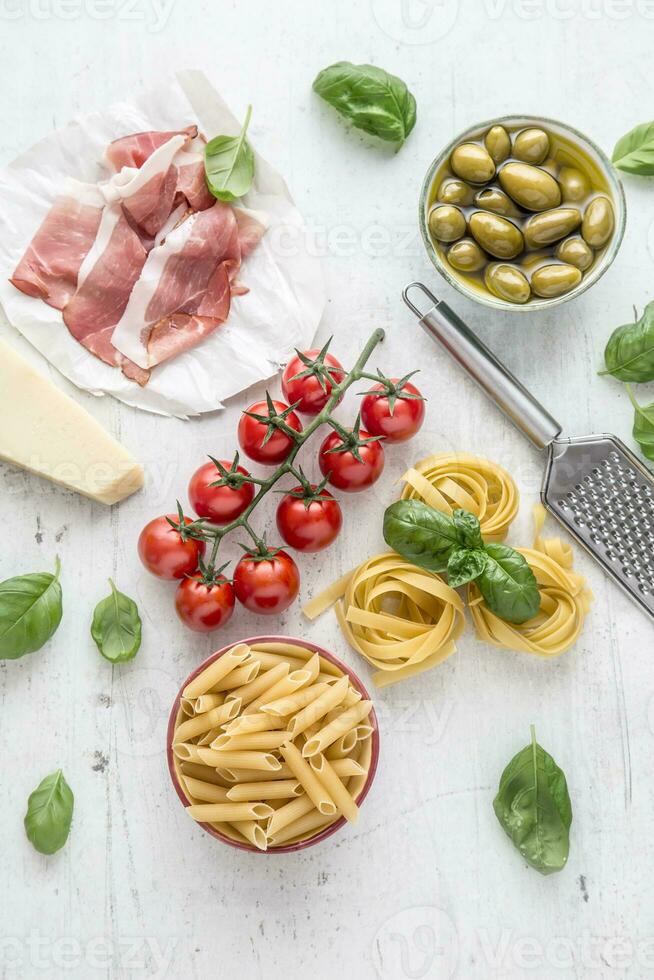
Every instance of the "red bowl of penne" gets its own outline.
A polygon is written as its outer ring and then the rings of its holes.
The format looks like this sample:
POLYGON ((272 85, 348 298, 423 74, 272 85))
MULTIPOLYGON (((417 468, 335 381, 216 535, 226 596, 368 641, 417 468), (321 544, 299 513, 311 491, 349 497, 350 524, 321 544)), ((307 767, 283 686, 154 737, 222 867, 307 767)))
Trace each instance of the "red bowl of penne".
POLYGON ((349 822, 355 823, 376 774, 379 751, 379 731, 375 711, 364 685, 349 667, 329 652, 309 641, 279 636, 262 636, 231 644, 214 653, 188 676, 172 706, 167 733, 167 759, 173 785, 188 814, 210 835, 234 847, 254 852, 289 853, 321 842, 349 822))

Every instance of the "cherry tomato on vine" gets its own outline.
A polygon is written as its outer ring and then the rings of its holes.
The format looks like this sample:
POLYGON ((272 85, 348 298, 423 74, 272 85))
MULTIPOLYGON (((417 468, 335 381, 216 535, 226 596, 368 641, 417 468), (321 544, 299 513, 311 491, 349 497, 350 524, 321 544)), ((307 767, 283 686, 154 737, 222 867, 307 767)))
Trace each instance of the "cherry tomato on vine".
MULTIPOLYGON (((153 574, 163 579, 180 579, 196 571, 200 558, 204 555, 206 543, 184 535, 169 523, 169 519, 179 526, 180 518, 176 513, 152 519, 142 530, 138 540, 138 554, 144 566, 153 574)), ((182 518, 186 526, 194 523, 189 517, 182 518)))
POLYGON ((234 575, 234 591, 239 602, 252 612, 269 615, 280 613, 290 606, 299 592, 300 579, 298 568, 294 561, 285 551, 272 549, 265 557, 255 553, 246 553, 237 564, 234 575))
POLYGON ((252 404, 242 415, 238 427, 238 438, 240 447, 249 458, 266 465, 277 465, 285 460, 294 446, 294 439, 267 419, 281 419, 287 426, 300 433, 303 429, 301 421, 292 409, 283 402, 270 399, 252 404), (266 437, 272 429, 272 433, 266 442, 266 437))
POLYGON ((318 552, 329 546, 339 534, 342 524, 342 512, 339 504, 325 488, 319 490, 313 483, 310 490, 317 493, 317 499, 305 496, 303 486, 298 486, 282 497, 277 509, 276 520, 279 532, 286 544, 302 552, 318 552))
POLYGON ((370 392, 364 396, 361 406, 361 418, 366 429, 372 434, 384 436, 388 442, 396 443, 411 439, 422 426, 425 415, 425 404, 418 388, 405 379, 392 378, 389 385, 382 382, 374 385, 370 392))
POLYGON ((340 362, 323 348, 323 350, 313 349, 295 355, 287 364, 282 377, 282 390, 287 401, 295 406, 298 412, 316 416, 325 406, 332 392, 334 384, 339 385, 345 378, 345 372, 340 362))
POLYGON ((329 483, 336 488, 346 492, 360 492, 374 484, 384 469, 384 450, 379 440, 365 441, 373 438, 366 430, 356 431, 356 439, 350 449, 339 432, 333 431, 324 440, 319 451, 319 464, 322 474, 328 477, 329 483))
POLYGON ((226 624, 233 614, 235 603, 235 596, 232 584, 222 575, 216 576, 213 582, 206 582, 203 576, 199 574, 183 579, 177 587, 175 598, 175 605, 178 616, 186 626, 197 632, 210 632, 226 624))
MULTIPOLYGON (((214 462, 210 461, 201 466, 191 478, 188 489, 189 502, 198 516, 218 525, 227 524, 239 517, 252 501, 255 491, 254 484, 244 482, 240 487, 225 485, 217 487, 210 485, 220 480, 223 476, 214 462)), ((221 459, 220 464, 228 474, 249 476, 248 470, 239 465, 221 459)))

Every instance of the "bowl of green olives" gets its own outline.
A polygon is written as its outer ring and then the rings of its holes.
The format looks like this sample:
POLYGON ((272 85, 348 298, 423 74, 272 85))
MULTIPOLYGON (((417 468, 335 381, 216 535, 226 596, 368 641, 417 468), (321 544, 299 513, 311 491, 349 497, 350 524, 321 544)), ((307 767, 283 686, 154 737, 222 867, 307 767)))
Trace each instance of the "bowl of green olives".
POLYGON ((473 126, 454 139, 431 164, 421 188, 419 219, 423 240, 431 261, 448 282, 465 295, 489 307, 512 311, 550 308, 581 294, 600 278, 615 258, 623 237, 626 212, 623 188, 608 158, 589 138, 561 122, 534 116, 508 116, 473 126))

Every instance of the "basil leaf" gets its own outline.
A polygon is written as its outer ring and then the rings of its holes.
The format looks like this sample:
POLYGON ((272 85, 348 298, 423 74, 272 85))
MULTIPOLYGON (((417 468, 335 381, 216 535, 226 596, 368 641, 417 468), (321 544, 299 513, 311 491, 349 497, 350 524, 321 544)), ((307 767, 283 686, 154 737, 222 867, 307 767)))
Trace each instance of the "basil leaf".
POLYGON ((110 578, 111 593, 108 597, 100 601, 95 608, 91 629, 91 634, 102 656, 115 664, 131 660, 139 650, 141 643, 141 621, 136 603, 130 598, 117 590, 110 578))
POLYGON ((618 141, 613 151, 612 160, 615 167, 629 173, 640 175, 654 175, 654 121, 636 126, 618 141))
POLYGON ((629 385, 627 385, 627 390, 634 409, 634 421, 632 433, 634 438, 639 445, 642 452, 645 457, 650 460, 654 460, 654 402, 648 405, 640 405, 633 394, 629 385))
POLYGON ((57 557, 55 574, 45 573, 34 573, 8 579, 0 584, 0 659, 16 659, 40 649, 52 636, 58 627, 62 617, 62 592, 59 580, 60 563, 57 557))
POLYGON ((531 743, 513 757, 502 774, 493 807, 498 820, 513 843, 530 865, 544 875, 560 871, 566 864, 569 853, 569 831, 572 820, 572 809, 565 776, 552 757, 536 742, 535 729, 531 725, 531 743))
POLYGON ((465 548, 453 551, 450 555, 447 566, 448 583, 453 588, 457 588, 479 577, 485 569, 488 559, 485 550, 465 548))
POLYGON ((648 382, 654 380, 654 302, 650 302, 646 307, 641 317, 634 322, 618 327, 610 337, 605 350, 605 359, 606 369, 602 374, 609 374, 618 379, 627 382, 648 382))
POLYGON ((524 556, 509 546, 498 544, 488 544, 485 549, 487 557, 485 568, 477 580, 477 585, 488 607, 500 618, 511 623, 520 624, 534 617, 540 608, 540 595, 536 579, 524 556))
POLYGON ((74 796, 63 775, 62 770, 57 771, 45 777, 36 789, 29 795, 27 810, 24 820, 26 834, 36 850, 44 854, 53 854, 65 844, 69 834, 73 814, 74 796))
POLYGON ((250 188, 253 180, 255 167, 254 154, 246 139, 246 134, 251 117, 252 107, 248 106, 245 122, 238 137, 218 136, 208 142, 205 148, 205 170, 207 186, 214 197, 223 201, 232 202, 246 194, 250 188))
POLYGON ((441 512, 417 500, 400 500, 389 506, 385 512, 383 529, 384 539, 389 546, 412 563, 433 572, 441 572, 446 570, 451 549, 461 547, 461 540, 452 520, 441 512))
POLYGON ((413 129, 416 119, 416 101, 404 82, 399 78, 377 67, 368 64, 356 65, 343 60, 327 67, 318 74, 313 84, 314 91, 357 128, 385 140, 402 144, 413 129))
POLYGON ((460 539, 465 548, 474 549, 483 548, 484 544, 482 538, 479 521, 476 516, 470 512, 463 509, 455 509, 452 515, 452 521, 459 534, 460 539))

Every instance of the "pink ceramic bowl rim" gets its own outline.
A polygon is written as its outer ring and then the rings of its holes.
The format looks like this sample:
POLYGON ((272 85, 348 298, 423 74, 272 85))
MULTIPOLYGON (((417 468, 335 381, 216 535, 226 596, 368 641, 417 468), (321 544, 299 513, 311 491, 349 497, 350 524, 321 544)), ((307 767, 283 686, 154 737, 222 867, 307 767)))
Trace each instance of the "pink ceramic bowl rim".
MULTIPOLYGON (((285 643, 291 646, 300 646, 318 653, 348 675, 353 685, 361 694, 363 699, 370 700, 368 692, 359 678, 350 667, 334 655, 312 641, 277 635, 266 635, 253 637, 228 644, 208 657, 190 673, 182 685, 174 701, 170 715, 167 730, 167 758, 170 777, 178 797, 184 807, 190 806, 189 802, 181 786, 176 772, 172 747, 173 736, 182 693, 188 684, 212 663, 239 643, 244 643, 251 646, 258 643, 285 643)), ((198 824, 205 832, 231 847, 259 854, 278 854, 298 851, 317 844, 331 836, 347 823, 346 818, 340 817, 337 821, 311 838, 265 851, 261 851, 253 845, 236 841, 222 834, 206 823, 198 824)), ((376 774, 379 756, 379 728, 374 706, 370 710, 370 723, 373 729, 371 737, 371 759, 366 781, 357 799, 358 807, 362 804, 370 790, 376 774)))

